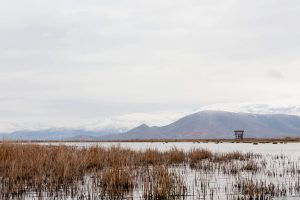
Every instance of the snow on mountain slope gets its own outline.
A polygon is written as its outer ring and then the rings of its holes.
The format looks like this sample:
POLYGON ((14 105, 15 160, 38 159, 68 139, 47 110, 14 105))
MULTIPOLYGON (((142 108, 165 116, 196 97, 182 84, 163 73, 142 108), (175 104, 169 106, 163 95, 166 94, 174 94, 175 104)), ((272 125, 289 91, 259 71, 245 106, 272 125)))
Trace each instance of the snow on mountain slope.
POLYGON ((201 111, 184 117, 168 125, 159 127, 151 127, 144 125, 138 127, 131 130, 122 136, 125 139, 153 139, 168 138, 172 139, 189 138, 233 138, 233 131, 237 129, 242 129, 246 131, 246 137, 267 137, 300 136, 300 117, 295 115, 277 114, 263 114, 241 113, 218 111, 201 111))

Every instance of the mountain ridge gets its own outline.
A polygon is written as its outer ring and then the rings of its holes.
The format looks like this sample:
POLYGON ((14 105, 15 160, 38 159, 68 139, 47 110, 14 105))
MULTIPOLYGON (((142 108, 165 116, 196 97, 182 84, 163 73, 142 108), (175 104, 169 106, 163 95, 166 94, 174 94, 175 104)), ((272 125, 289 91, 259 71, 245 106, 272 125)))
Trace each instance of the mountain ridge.
POLYGON ((104 131, 77 129, 70 129, 66 128, 38 130, 30 131, 32 130, 17 131, 10 134, 0 134, 1 139, 24 140, 82 140, 86 139, 97 140, 115 140, 138 139, 192 139, 201 138, 205 139, 216 138, 234 138, 233 130, 240 129, 245 130, 245 137, 258 137, 263 138, 269 137, 300 136, 300 116, 284 114, 257 114, 242 112, 234 112, 210 110, 206 110, 187 115, 167 125, 161 126, 149 126, 144 123, 121 134, 118 130, 102 130, 104 131))
MULTIPOLYGON (((233 137, 233 131, 237 129, 242 129, 246 131, 246 137, 271 137, 294 136, 300 136, 300 117, 295 115, 279 114, 257 114, 238 112, 238 113, 223 111, 212 111, 201 111, 184 117, 168 125, 159 127, 150 127, 146 125, 139 126, 123 134, 119 134, 120 139, 179 139, 186 138, 184 139, 205 138, 229 138, 233 137)), ((106 140, 111 136, 107 136, 106 140)))

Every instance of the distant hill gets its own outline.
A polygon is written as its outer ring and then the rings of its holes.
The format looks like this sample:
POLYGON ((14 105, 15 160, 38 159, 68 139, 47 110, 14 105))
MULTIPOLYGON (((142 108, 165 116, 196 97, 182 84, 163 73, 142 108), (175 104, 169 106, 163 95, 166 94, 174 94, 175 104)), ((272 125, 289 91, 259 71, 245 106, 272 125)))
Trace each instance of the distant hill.
POLYGON ((164 138, 168 139, 193 138, 233 138, 233 130, 238 129, 245 129, 245 137, 271 137, 294 136, 300 136, 300 117, 295 115, 275 114, 261 114, 239 113, 216 111, 202 111, 197 113, 186 116, 168 125, 159 127, 156 126, 150 127, 144 124, 131 130, 126 133, 101 137, 104 139, 160 139, 164 138))
POLYGON ((108 132, 90 131, 78 129, 49 129, 45 130, 30 130, 18 131, 8 134, 0 134, 0 139, 13 140, 64 140, 68 139, 73 140, 79 140, 89 139, 89 140, 97 138, 112 133, 108 132))

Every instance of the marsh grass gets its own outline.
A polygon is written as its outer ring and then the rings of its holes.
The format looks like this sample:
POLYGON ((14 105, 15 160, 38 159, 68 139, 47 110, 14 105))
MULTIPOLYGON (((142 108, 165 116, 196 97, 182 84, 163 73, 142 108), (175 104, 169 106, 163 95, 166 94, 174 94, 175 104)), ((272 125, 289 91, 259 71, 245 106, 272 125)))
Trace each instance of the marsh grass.
POLYGON ((175 172, 170 170, 170 169, 165 166, 153 166, 149 171, 143 185, 144 187, 143 195, 144 199, 151 200, 162 199, 160 200, 176 199, 180 199, 185 196, 186 191, 186 187, 181 176, 175 172))
MULTIPOLYGON (((142 199, 184 199, 190 195, 196 198, 197 187, 200 188, 201 198, 214 199, 214 195, 221 192, 220 186, 212 187, 211 179, 220 175, 235 179, 230 188, 235 188, 239 192, 231 199, 238 199, 241 195, 244 199, 259 198, 265 198, 267 194, 275 196, 285 196, 288 191, 299 192, 300 172, 298 163, 288 159, 283 155, 273 156, 272 160, 285 170, 277 169, 258 154, 236 152, 224 153, 216 153, 203 149, 192 149, 187 152, 174 148, 164 151, 160 151, 156 149, 135 150, 114 146, 106 148, 98 146, 82 148, 67 146, 53 146, 25 144, 1 143, 0 148, 0 199, 21 199, 29 193, 34 193, 38 198, 49 197, 55 197, 61 199, 73 198, 80 199, 118 199, 133 198, 134 191, 142 191, 142 199), (271 179, 280 176, 299 177, 295 182, 290 183, 289 188, 281 187, 270 181, 253 180, 244 178, 242 174, 248 174, 271 179), (189 187, 185 176, 190 173, 195 173, 193 190, 189 187), (198 185, 197 172, 201 178, 198 185), (211 178, 203 178, 204 175, 213 177, 211 178)), ((227 185, 223 191, 228 191, 227 185)))
POLYGON ((98 178, 100 179, 100 185, 98 185, 102 188, 102 192, 104 196, 108 196, 110 199, 114 199, 116 197, 120 197, 121 199, 128 194, 132 193, 134 186, 134 178, 131 172, 130 168, 127 167, 113 166, 102 172, 98 178))

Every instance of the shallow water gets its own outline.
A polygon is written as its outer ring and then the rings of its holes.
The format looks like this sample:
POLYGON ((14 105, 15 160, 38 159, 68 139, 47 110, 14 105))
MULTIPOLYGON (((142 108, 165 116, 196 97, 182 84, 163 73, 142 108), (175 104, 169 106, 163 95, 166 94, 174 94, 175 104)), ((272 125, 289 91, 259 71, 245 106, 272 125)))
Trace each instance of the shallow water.
MULTIPOLYGON (((185 142, 95 142, 56 142, 52 143, 37 143, 43 145, 62 145, 82 147, 98 146, 105 147, 117 146, 129 148, 135 150, 156 149, 164 151, 174 148, 181 149, 187 152, 194 148, 200 148, 209 150, 213 152, 223 153, 237 151, 245 153, 249 152, 262 155, 252 160, 261 168, 257 171, 240 170, 249 161, 237 161, 233 163, 224 164, 225 170, 219 167, 220 164, 214 162, 212 170, 208 171, 201 169, 193 169, 188 165, 184 165, 169 167, 170 171, 181 177, 186 187, 186 196, 176 198, 189 200, 196 199, 219 199, 223 200, 236 199, 249 199, 249 196, 243 194, 244 192, 236 186, 239 184, 251 182, 259 188, 263 185, 263 187, 274 187, 277 193, 274 196, 270 194, 261 199, 268 199, 289 200, 300 199, 299 193, 300 175, 300 143, 274 144, 270 143, 264 144, 260 143, 256 145, 249 143, 207 143, 185 142), (239 173, 227 173, 226 170, 234 169, 236 166, 239 173)), ((143 199, 143 186, 139 184, 125 199, 143 199)), ((91 184, 92 179, 88 177, 83 188, 91 184)), ((103 199, 96 195, 91 199, 103 199)), ((33 199, 30 195, 27 199, 33 199)), ((97 191, 99 188, 95 187, 97 191)), ((88 199, 87 197, 82 199, 88 199)))
POLYGON ((230 152, 235 151, 246 152, 250 152, 262 154, 266 155, 267 154, 283 154, 298 157, 300 157, 300 143, 277 143, 279 144, 265 143, 266 144, 260 143, 256 145, 249 143, 208 143, 186 142, 167 142, 169 143, 163 142, 56 142, 52 143, 50 142, 48 143, 38 143, 45 145, 63 145, 83 147, 98 146, 108 147, 115 146, 119 146, 133 149, 134 150, 141 150, 150 148, 153 149, 157 149, 163 151, 171 149, 175 147, 179 149, 183 149, 184 151, 188 151, 193 148, 202 148, 207 149, 214 152, 230 152))

